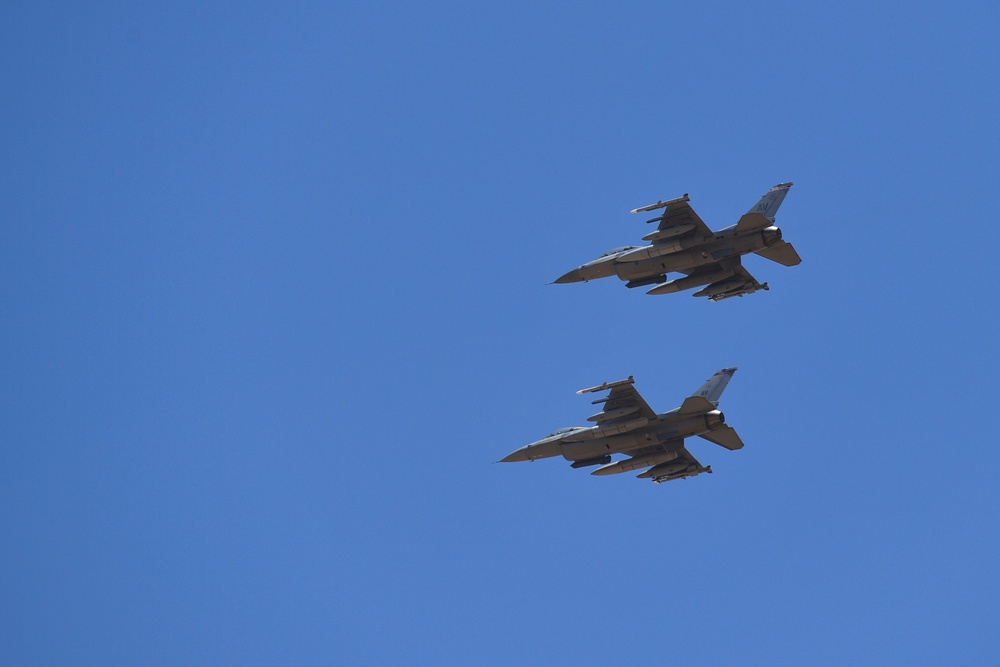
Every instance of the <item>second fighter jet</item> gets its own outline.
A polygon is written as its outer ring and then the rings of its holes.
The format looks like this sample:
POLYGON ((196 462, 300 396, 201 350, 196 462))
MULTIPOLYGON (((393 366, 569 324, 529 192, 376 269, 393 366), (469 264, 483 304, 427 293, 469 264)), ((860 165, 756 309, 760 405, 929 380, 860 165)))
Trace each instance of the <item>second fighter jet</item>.
POLYGON ((736 431, 725 423, 725 416, 717 409, 723 392, 737 368, 725 368, 716 373, 677 408, 661 414, 654 412, 633 386, 634 378, 604 384, 576 392, 580 394, 609 391, 606 397, 595 400, 593 404, 603 404, 603 409, 587 419, 595 425, 587 427, 579 426, 560 429, 509 454, 501 462, 531 461, 562 455, 574 468, 598 466, 591 474, 601 476, 639 470, 638 477, 652 479, 656 484, 712 472, 711 467, 702 465, 684 446, 684 438, 697 436, 730 450, 740 450, 744 445, 736 431), (621 454, 627 457, 612 463, 612 455, 621 454))

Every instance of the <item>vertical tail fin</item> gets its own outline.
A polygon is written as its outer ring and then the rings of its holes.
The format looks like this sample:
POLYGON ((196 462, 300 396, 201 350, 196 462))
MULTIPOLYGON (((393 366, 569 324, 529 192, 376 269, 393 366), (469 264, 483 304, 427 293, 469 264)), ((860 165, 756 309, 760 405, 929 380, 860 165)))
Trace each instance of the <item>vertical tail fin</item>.
POLYGON ((776 185, 773 187, 759 200, 757 204, 748 211, 748 213, 758 213, 764 215, 773 223, 778 209, 793 183, 789 182, 776 185))
POLYGON ((699 388, 692 396, 704 398, 713 404, 717 406, 724 390, 735 372, 738 369, 734 367, 720 370, 716 373, 699 388))

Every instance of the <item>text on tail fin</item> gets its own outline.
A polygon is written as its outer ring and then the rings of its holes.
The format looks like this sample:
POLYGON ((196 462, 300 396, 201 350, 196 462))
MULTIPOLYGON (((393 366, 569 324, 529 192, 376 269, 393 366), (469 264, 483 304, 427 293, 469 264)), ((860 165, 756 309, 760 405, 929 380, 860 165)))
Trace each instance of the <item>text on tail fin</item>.
POLYGON ((747 213, 758 213, 765 216, 773 222, 775 218, 777 211, 793 183, 789 182, 779 184, 771 188, 747 213))
POLYGON ((720 370, 710 378, 697 390, 693 396, 703 397, 710 402, 717 405, 725 388, 738 368, 733 367, 720 370))

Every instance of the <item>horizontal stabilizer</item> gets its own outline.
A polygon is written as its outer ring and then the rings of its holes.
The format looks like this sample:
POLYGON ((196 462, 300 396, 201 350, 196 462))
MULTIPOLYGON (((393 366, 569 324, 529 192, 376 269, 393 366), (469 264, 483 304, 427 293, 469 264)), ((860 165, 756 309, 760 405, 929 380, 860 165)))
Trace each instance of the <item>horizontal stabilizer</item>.
POLYGON ((801 263, 801 259, 792 245, 784 241, 755 252, 756 254, 785 266, 794 266, 801 263))
POLYGON ((692 396, 685 399, 679 409, 679 414, 683 415, 690 414, 694 414, 713 411, 717 406, 702 396, 692 396))
POLYGON ((735 450, 743 448, 744 444, 735 430, 730 426, 722 425, 706 433, 700 434, 700 437, 730 450, 735 450))
POLYGON ((772 225, 773 221, 760 213, 752 212, 743 215, 735 226, 735 233, 743 233, 766 228, 772 225))

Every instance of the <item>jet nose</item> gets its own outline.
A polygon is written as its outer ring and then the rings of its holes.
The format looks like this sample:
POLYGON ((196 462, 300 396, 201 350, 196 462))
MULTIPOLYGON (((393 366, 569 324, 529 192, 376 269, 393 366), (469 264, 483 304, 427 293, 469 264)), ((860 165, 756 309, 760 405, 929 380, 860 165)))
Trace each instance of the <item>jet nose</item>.
POLYGON ((556 284, 564 284, 585 281, 580 268, 569 271, 553 282, 556 284))
POLYGON ((530 459, 528 455, 528 447, 523 447, 513 452, 497 462, 514 462, 529 461, 530 459))

